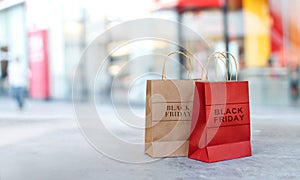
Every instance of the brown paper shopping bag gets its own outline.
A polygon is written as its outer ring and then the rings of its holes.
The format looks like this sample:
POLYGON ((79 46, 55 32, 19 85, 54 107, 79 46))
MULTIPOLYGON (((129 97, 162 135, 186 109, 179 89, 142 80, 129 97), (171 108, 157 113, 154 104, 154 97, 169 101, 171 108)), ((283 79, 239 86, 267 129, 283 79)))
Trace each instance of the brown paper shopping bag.
MULTIPOLYGON (((165 68, 166 60, 163 69, 162 80, 147 80, 146 99, 146 118, 145 141, 145 153, 146 153, 153 157, 187 156, 188 150, 189 138, 192 114, 192 110, 194 90, 194 84, 195 80, 166 80, 165 75, 165 68)), ((176 53, 184 55, 188 61, 189 78, 191 78, 190 74, 191 70, 191 59, 186 55, 181 52, 174 52, 167 55, 169 56, 176 53)))

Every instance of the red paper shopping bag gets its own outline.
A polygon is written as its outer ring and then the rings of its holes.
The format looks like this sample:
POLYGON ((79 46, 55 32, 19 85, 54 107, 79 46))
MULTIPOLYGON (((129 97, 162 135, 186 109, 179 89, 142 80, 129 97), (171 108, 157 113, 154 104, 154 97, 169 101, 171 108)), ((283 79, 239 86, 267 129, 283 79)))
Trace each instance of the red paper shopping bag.
POLYGON ((249 102, 248 81, 230 81, 228 82, 195 82, 193 109, 191 131, 188 156, 190 158, 206 162, 213 162, 243 157, 247 156, 251 156, 250 129, 250 115, 249 102))

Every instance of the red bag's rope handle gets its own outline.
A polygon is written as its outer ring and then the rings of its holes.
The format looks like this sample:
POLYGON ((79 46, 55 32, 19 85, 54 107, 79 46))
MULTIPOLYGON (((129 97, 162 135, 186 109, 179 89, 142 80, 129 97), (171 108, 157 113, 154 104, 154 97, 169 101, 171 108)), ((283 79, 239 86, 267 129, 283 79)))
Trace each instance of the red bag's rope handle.
MULTIPOLYGON (((220 60, 221 58, 219 56, 223 56, 221 57, 223 58, 227 61, 229 62, 228 58, 222 53, 220 52, 216 52, 212 53, 211 55, 209 55, 208 59, 208 63, 206 65, 206 78, 208 81, 208 68, 212 58, 214 57, 218 59, 216 60, 220 60), (218 56, 216 55, 220 55, 218 56)), ((222 63, 224 63, 224 65, 226 68, 226 81, 228 78, 228 69, 224 61, 221 60, 222 63)), ((215 70, 216 72, 216 67, 215 70)))
MULTIPOLYGON (((184 56, 188 62, 187 66, 188 70, 188 78, 191 79, 192 65, 192 61, 190 57, 191 56, 189 56, 186 54, 182 52, 178 51, 175 51, 170 53, 166 56, 169 57, 174 54, 180 54, 184 56)), ((162 80, 166 80, 165 65, 166 67, 167 58, 166 58, 163 65, 162 72, 162 80)))
MULTIPOLYGON (((236 82, 238 79, 238 66, 237 61, 235 57, 232 53, 228 52, 222 52, 222 54, 228 54, 231 58, 232 56, 232 58, 234 62, 236 73, 236 82)), ((232 72, 231 74, 230 81, 232 77, 232 72)), ((229 61, 230 62, 230 66, 232 66, 231 62, 229 61)), ((227 57, 226 58, 229 60, 227 57)))
MULTIPOLYGON (((212 57, 214 56, 215 57, 223 62, 226 68, 226 82, 228 79, 228 68, 225 63, 225 62, 220 59, 224 58, 230 65, 231 66, 232 66, 231 62, 229 60, 226 56, 226 54, 230 55, 233 59, 235 64, 236 72, 236 82, 238 78, 238 73, 237 62, 235 58, 232 53, 226 52, 215 52, 208 57, 208 62, 206 66, 206 78, 208 81, 208 67, 212 57), (217 56, 218 55, 220 56, 217 56)), ((232 72, 230 75, 230 80, 232 80, 232 72)))

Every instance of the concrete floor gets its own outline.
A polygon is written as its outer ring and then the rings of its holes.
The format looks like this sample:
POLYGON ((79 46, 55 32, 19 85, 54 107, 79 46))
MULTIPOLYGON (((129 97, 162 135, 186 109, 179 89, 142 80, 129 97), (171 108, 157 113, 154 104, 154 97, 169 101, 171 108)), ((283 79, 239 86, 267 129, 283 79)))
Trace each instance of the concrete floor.
MULTIPOLYGON (((82 134, 78 126, 71 103, 67 102, 47 101, 27 101, 26 108, 22 111, 17 110, 13 101, 7 98, 0 98, 0 180, 19 180, 28 179, 33 180, 74 179, 131 179, 254 179, 300 179, 300 114, 299 107, 278 106, 274 107, 252 106, 251 110, 252 118, 252 140, 253 156, 244 158, 208 164, 183 157, 159 159, 153 162, 136 164, 119 162, 100 153, 93 148, 82 134)), ((110 117, 115 111, 107 109, 106 119, 110 117)), ((122 147, 112 144, 118 152, 122 153, 122 147)), ((114 130, 126 134, 119 125, 114 130)), ((138 111, 143 111, 143 108, 138 108, 138 111)), ((144 139, 141 135, 140 140, 144 139)))

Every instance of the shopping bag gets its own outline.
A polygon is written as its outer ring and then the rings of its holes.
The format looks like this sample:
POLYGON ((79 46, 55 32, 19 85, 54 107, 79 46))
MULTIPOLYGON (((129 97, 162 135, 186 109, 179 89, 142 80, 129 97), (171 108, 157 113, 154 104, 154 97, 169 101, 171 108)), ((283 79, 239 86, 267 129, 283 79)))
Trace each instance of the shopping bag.
MULTIPOLYGON (((192 118, 191 131, 188 156, 190 158, 206 162, 213 162, 243 157, 247 156, 251 156, 250 112, 249 103, 249 98, 248 81, 226 81, 224 82, 195 82, 195 86, 192 118)), ((223 54, 224 57, 227 57, 223 54)))
MULTIPOLYGON (((162 80, 147 80, 146 95, 146 117, 145 140, 145 153, 153 157, 187 156, 188 150, 188 143, 190 131, 194 90, 194 84, 195 80, 187 79, 189 80, 166 80, 165 75, 165 65, 164 63, 162 80)), ((191 72, 191 61, 188 56, 180 52, 174 52, 167 55, 178 53, 184 55, 188 61, 188 71, 191 72)))

